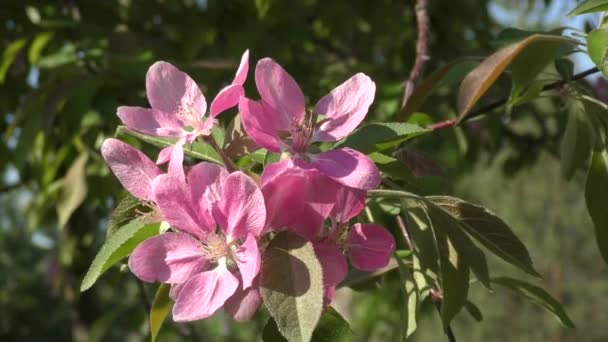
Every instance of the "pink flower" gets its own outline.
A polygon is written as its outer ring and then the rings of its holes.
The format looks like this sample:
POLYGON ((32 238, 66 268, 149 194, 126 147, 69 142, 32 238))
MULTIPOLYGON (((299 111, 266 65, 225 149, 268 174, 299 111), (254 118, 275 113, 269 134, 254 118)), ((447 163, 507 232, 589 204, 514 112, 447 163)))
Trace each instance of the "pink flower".
POLYGON ((187 172, 185 180, 170 174, 158 176, 152 183, 154 198, 163 217, 175 230, 147 239, 136 248, 129 259, 129 267, 136 276, 147 282, 158 281, 172 285, 171 296, 176 299, 172 314, 175 321, 191 321, 209 317, 222 306, 238 320, 249 319, 259 308, 261 299, 256 279, 261 265, 261 257, 257 240, 264 228, 266 212, 262 193, 253 180, 241 172, 229 174, 221 167, 208 163, 199 163, 187 172))
MULTIPOLYGON (((186 74, 169 63, 161 61, 154 63, 149 69, 146 75, 146 94, 152 108, 131 107, 123 106, 118 108, 117 113, 122 122, 131 129, 148 135, 179 138, 176 144, 180 149, 174 154, 181 155, 181 145, 194 141, 197 137, 210 135, 216 116, 222 112, 237 105, 240 97, 244 95, 244 90, 243 86, 248 72, 248 58, 249 54, 248 49, 243 55, 234 79, 230 85, 222 89, 211 103, 209 116, 205 117, 207 106, 205 98, 195 81, 186 74)), ((162 164, 173 158, 174 147, 172 146, 161 151, 157 163, 162 164)))
POLYGON ((365 271, 374 271, 387 265, 395 247, 394 237, 383 226, 357 223, 353 225, 347 224, 350 220, 359 215, 365 206, 366 191, 347 187, 329 178, 315 169, 301 169, 289 160, 285 160, 267 167, 262 174, 262 191, 264 195, 267 209, 267 228, 273 230, 289 230, 313 242, 313 247, 323 268, 325 292, 325 304, 329 305, 336 287, 347 276, 348 268, 345 254, 349 258, 353 267, 365 271), (332 219, 330 226, 324 228, 324 224, 328 218, 332 219))
POLYGON ((374 99, 375 83, 363 73, 358 73, 323 97, 316 105, 313 112, 306 112, 304 95, 294 79, 278 64, 268 57, 258 61, 255 71, 255 82, 261 97, 260 101, 255 101, 242 97, 239 102, 239 109, 244 129, 254 142, 272 152, 287 152, 292 155, 294 163, 304 169, 316 169, 331 178, 347 186, 362 189, 371 189, 377 187, 380 182, 379 172, 373 162, 364 154, 349 148, 345 148, 319 153, 312 153, 311 144, 315 142, 335 142, 345 137, 361 123, 374 99), (316 120, 320 116, 324 118, 320 121, 316 120))

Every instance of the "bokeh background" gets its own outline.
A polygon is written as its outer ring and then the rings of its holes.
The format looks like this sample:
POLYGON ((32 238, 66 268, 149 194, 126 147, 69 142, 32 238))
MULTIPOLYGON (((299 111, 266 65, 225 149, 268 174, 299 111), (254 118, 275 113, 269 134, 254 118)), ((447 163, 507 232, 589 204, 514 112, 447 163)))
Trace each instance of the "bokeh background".
MULTIPOLYGON (((416 32, 413 0, 311 0, 291 1, 269 0, 96 0, 84 1, 68 0, 36 1, 6 0, 0 1, 0 214, 0 341, 143 341, 148 339, 147 305, 156 288, 138 283, 133 276, 117 267, 110 269, 90 291, 79 293, 80 282, 105 237, 109 214, 124 192, 100 159, 99 148, 103 139, 113 135, 118 124, 115 107, 125 104, 146 106, 144 79, 147 68, 156 60, 168 60, 195 77, 209 100, 231 80, 241 54, 248 48, 251 52, 252 68, 256 60, 269 55, 280 63, 297 79, 311 103, 356 72, 363 71, 374 79, 379 89, 368 120, 398 121, 402 90, 415 56, 416 32), (66 193, 66 184, 76 184, 78 194, 66 193)), ((566 104, 559 96, 543 99, 521 107, 509 118, 499 109, 483 120, 425 136, 407 146, 436 161, 442 170, 440 180, 418 187, 419 192, 452 194, 489 207, 508 222, 528 247, 537 268, 544 277, 543 286, 562 302, 578 328, 566 331, 546 312, 506 292, 489 293, 474 284, 470 292, 471 299, 482 311, 484 319, 479 323, 463 311, 452 325, 458 341, 608 341, 608 277, 593 239, 593 229, 584 204, 582 171, 567 183, 560 175, 558 150, 566 115, 566 104)), ((499 46, 498 35, 507 27, 542 31, 564 26, 583 31, 598 24, 598 16, 589 15, 570 19, 565 14, 577 4, 574 0, 431 0, 429 7, 431 38, 425 76, 440 66, 464 56, 487 56, 499 46)), ((367 286, 367 291, 340 290, 335 304, 350 323, 362 341, 399 341, 401 300, 393 272, 367 286)), ((263 310, 252 323, 237 323, 221 313, 205 321, 184 325, 167 322, 158 341, 257 341, 268 316, 263 310)), ((439 87, 421 110, 435 122, 454 116, 456 86, 471 66, 465 65, 439 87)), ((424 304, 415 341, 445 340, 431 302, 424 304)), ((507 77, 489 94, 490 100, 509 94, 507 77)), ((525 277, 512 268, 492 263, 492 273, 525 277)), ((599 78, 589 78, 589 85, 605 98, 608 86, 599 78)), ((577 71, 589 67, 591 62, 582 54, 573 57, 577 71)), ((225 125, 237 113, 223 113, 221 120, 225 125)), ((555 80, 557 74, 549 69, 542 77, 555 80)), ((141 146, 151 156, 158 151, 148 146, 141 146)), ((256 94, 251 77, 246 90, 256 94)))

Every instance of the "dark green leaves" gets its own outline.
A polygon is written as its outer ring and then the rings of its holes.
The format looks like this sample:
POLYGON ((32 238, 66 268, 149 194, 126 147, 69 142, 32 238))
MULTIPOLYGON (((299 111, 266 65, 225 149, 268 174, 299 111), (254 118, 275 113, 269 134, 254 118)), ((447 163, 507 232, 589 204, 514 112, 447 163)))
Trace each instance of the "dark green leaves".
POLYGON ((600 252, 605 262, 608 263, 608 212, 607 208, 608 200, 608 151, 603 150, 593 152, 592 160, 587 178, 585 193, 585 197, 588 210, 594 224, 596 238, 600 252))
POLYGON ((261 291, 264 302, 275 322, 280 333, 289 341, 309 341, 320 317, 323 309, 323 278, 322 269, 311 243, 291 233, 283 232, 274 237, 267 249, 264 256, 261 274, 261 291))
POLYGON ((596 66, 601 70, 605 77, 608 77, 608 29, 598 29, 594 30, 588 34, 587 39, 587 47, 589 56, 596 66))
POLYGON ((492 279, 492 283, 506 287, 520 295, 524 296, 532 302, 542 307, 554 315, 564 327, 574 328, 574 324, 568 316, 559 302, 552 297, 543 289, 539 287, 520 280, 506 277, 498 277, 492 279))
POLYGON ((10 43, 4 50, 2 54, 2 58, 0 61, 0 85, 4 83, 6 75, 10 67, 13 63, 18 54, 23 48, 27 42, 27 39, 21 38, 10 43))
POLYGON ((587 13, 599 12, 608 10, 608 0, 586 0, 577 5, 573 10, 568 13, 568 16, 574 16, 587 13))
MULTIPOLYGON (((352 342, 357 341, 357 339, 349 325, 340 314, 331 307, 328 307, 323 313, 312 335, 312 341, 317 342, 352 342)), ((278 342, 287 341, 280 333, 277 328, 276 322, 271 318, 270 318, 263 330, 263 334, 262 338, 264 342, 278 342)))
POLYGON ((149 237, 158 234, 160 224, 151 224, 147 225, 139 219, 135 219, 130 222, 121 228, 106 241, 96 256, 83 280, 80 290, 85 291, 91 287, 104 272, 117 262, 129 255, 137 245, 149 237))
POLYGON ((430 131, 418 125, 405 123, 373 123, 361 127, 352 134, 343 142, 339 143, 337 147, 350 147, 360 151, 366 154, 373 152, 385 150, 430 131))
POLYGON ((571 105, 568 115, 568 119, 565 132, 561 142, 560 150, 561 158, 561 166, 562 174, 566 179, 570 179, 576 170, 584 165, 591 151, 593 140, 589 130, 594 128, 590 126, 586 119, 584 105, 579 101, 574 101, 571 105))
POLYGON ((487 209, 467 202, 460 199, 446 196, 430 196, 429 199, 447 212, 453 217, 460 222, 463 229, 480 243, 505 261, 532 275, 539 276, 532 264, 532 261, 526 248, 503 220, 487 209))

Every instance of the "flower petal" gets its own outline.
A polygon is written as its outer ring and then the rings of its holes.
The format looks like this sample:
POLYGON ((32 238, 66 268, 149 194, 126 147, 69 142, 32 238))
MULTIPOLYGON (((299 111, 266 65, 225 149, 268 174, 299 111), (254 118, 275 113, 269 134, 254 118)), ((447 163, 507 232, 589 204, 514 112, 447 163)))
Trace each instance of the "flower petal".
POLYGON ((355 224, 347 237, 346 245, 351 263, 355 267, 364 271, 374 271, 387 265, 391 255, 395 248, 395 240, 391 233, 381 226, 372 224, 355 224))
POLYGON ((335 245, 324 241, 314 242, 313 247, 316 255, 322 267, 323 272, 324 290, 324 306, 328 306, 333 298, 336 286, 338 284, 346 277, 348 271, 348 267, 345 256, 342 253, 335 245))
POLYGON ((227 299, 231 297, 238 288, 239 282, 237 278, 227 269, 225 264, 220 263, 215 269, 197 274, 188 281, 179 292, 178 296, 173 308, 173 319, 177 322, 192 321, 206 318, 210 316, 223 306, 227 299))
POLYGON ((171 284, 171 286, 169 294, 169 298, 170 298, 174 301, 176 301, 177 297, 178 297, 179 293, 185 284, 186 283, 180 283, 178 284, 171 284))
POLYGON ((257 102, 241 96, 239 103, 239 111, 241 115, 241 122, 244 129, 247 134, 256 144, 269 150, 269 151, 277 153, 281 151, 281 140, 279 134, 279 130, 289 130, 289 123, 284 122, 283 118, 275 111, 271 108, 264 105, 263 102, 257 102))
POLYGON ((239 66, 236 72, 235 77, 232 83, 233 84, 239 85, 243 85, 245 82, 248 73, 249 67, 249 50, 247 49, 243 54, 241 58, 239 66))
POLYGON ((215 117, 219 114, 229 109, 238 105, 240 97, 244 96, 244 89, 242 85, 232 84, 222 89, 217 95, 212 102, 210 108, 210 113, 211 117, 215 117))
POLYGON ((238 239, 246 236, 251 233, 257 236, 260 235, 264 227, 266 219, 266 209, 262 192, 254 181, 248 176, 242 172, 238 171, 231 174, 226 178, 222 184, 222 195, 218 204, 219 209, 215 214, 216 221, 224 231, 229 239, 238 239))
POLYGON ((228 172, 222 167, 216 164, 207 162, 200 162, 192 167, 187 174, 187 180, 193 201, 198 204, 198 208, 207 212, 209 217, 212 217, 212 211, 217 205, 221 196, 221 184, 228 175, 228 172))
POLYGON ((312 141, 336 141, 346 136, 350 133, 362 122, 366 115, 370 106, 373 102, 376 88, 374 82, 366 75, 362 73, 358 73, 334 89, 320 100, 315 107, 315 112, 321 115, 324 115, 326 120, 321 124, 315 132, 312 141))
POLYGON ((345 185, 353 188, 367 190, 377 188, 381 180, 379 171, 373 162, 365 155, 351 148, 344 148, 336 150, 331 150, 317 155, 311 156, 313 166, 322 172, 327 176, 345 185))
POLYGON ((262 298, 259 289, 256 287, 250 287, 244 290, 239 287, 234 294, 234 295, 227 300, 224 305, 224 309, 237 321, 248 321, 253 317, 260 307, 262 303, 262 298))
POLYGON ((180 139, 174 146, 171 152, 168 168, 168 174, 173 176, 185 182, 185 175, 183 167, 183 160, 184 156, 183 149, 184 140, 180 139))
POLYGON ((101 152, 104 159, 120 182, 131 194, 140 199, 150 202, 153 198, 152 187, 152 183, 155 178, 163 173, 148 157, 138 150, 127 144, 117 139, 110 138, 105 140, 101 148, 101 152))
POLYGON ((164 112, 176 114, 183 108, 194 111, 201 120, 206 110, 206 101, 198 85, 186 74, 167 62, 160 61, 153 64, 149 69, 146 75, 146 91, 148 100, 153 108, 164 112))
POLYGON ((341 186, 338 191, 335 204, 330 215, 336 222, 343 223, 347 222, 352 218, 358 215, 365 207, 366 191, 345 186, 341 186))
POLYGON ((260 95, 264 102, 288 120, 289 124, 302 121, 305 114, 305 98, 300 88, 293 78, 277 63, 273 60, 269 58, 265 58, 258 61, 255 71, 255 78, 256 86, 260 95))
POLYGON ((154 109, 135 107, 122 106, 117 108, 117 114, 122 123, 130 129, 147 135, 160 136, 180 136, 183 132, 183 125, 180 120, 178 120, 175 114, 164 112, 154 109))
POLYGON ((161 165, 166 163, 171 159, 171 155, 175 146, 171 145, 162 149, 159 153, 156 162, 157 165, 161 165))
POLYGON ((284 160, 266 165, 262 172, 261 179, 261 185, 263 186, 275 177, 289 169, 294 167, 293 161, 289 158, 284 160))
POLYGON ((248 234, 244 243, 240 246, 236 252, 236 262, 242 277, 243 289, 251 287, 260 270, 261 264, 261 256, 255 236, 252 234, 248 234))
POLYGON ((208 266, 208 262, 203 256, 200 243, 197 239, 190 235, 182 233, 176 233, 168 232, 149 238, 138 245, 129 258, 128 264, 131 271, 140 279, 147 282, 161 282, 171 284, 181 283, 186 281, 196 274, 204 271, 208 266))
POLYGON ((296 233, 305 238, 310 239, 318 235, 334 204, 338 184, 315 169, 304 170, 298 167, 291 167, 268 181, 262 187, 267 210, 267 228, 278 231, 287 229, 296 233))
POLYGON ((154 199, 164 219, 172 226, 182 231, 193 235, 201 239, 205 238, 206 233, 214 230, 215 226, 211 217, 208 217, 208 212, 199 209, 198 204, 192 201, 190 190, 184 182, 173 176, 169 175, 161 175, 156 178, 152 184, 154 199))

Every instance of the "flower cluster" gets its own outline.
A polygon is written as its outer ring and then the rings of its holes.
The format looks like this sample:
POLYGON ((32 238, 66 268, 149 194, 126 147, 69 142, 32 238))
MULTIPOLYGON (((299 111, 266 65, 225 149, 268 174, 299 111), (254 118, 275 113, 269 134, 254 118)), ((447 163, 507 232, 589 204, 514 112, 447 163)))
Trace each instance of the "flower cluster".
POLYGON ((355 75, 318 101, 313 110, 307 110, 304 95, 294 79, 278 64, 270 58, 259 60, 255 70, 255 83, 261 99, 257 101, 245 97, 244 85, 248 71, 249 56, 246 50, 232 83, 220 91, 211 104, 209 116, 205 116, 207 105, 203 94, 194 80, 167 62, 158 62, 151 66, 146 76, 146 92, 151 108, 118 107, 118 116, 129 129, 148 135, 178 138, 175 144, 160 151, 156 163, 136 149, 116 139, 107 139, 102 146, 102 155, 120 182, 129 192, 152 208, 151 219, 167 222, 171 228, 142 242, 129 257, 128 267, 140 279, 147 282, 160 282, 171 286, 170 297, 174 300, 173 317, 174 321, 188 321, 206 318, 221 308, 238 320, 248 320, 261 307, 260 278, 265 244, 280 231, 290 231, 310 241, 323 269, 325 306, 331 302, 336 286, 345 278, 349 266, 368 272, 386 266, 395 247, 393 236, 383 227, 373 224, 352 222, 365 207, 366 192, 379 186, 380 174, 373 162, 364 154, 349 148, 322 150, 316 143, 336 142, 348 136, 364 119, 375 95, 375 85, 369 77, 361 73, 355 75), (254 143, 272 153, 281 153, 281 161, 267 165, 260 176, 254 179, 244 172, 207 162, 185 167, 183 146, 198 140, 208 140, 218 114, 238 106, 244 130, 254 143), (168 163, 167 172, 156 166, 168 163))

